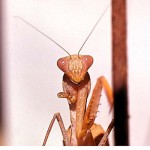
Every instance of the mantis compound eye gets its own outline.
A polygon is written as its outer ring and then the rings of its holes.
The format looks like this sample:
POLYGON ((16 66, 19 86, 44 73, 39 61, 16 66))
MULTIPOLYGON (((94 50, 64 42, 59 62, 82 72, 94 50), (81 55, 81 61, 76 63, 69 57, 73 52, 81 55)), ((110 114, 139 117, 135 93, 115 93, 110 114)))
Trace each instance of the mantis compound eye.
POLYGON ((62 58, 60 58, 57 62, 57 64, 58 68, 64 72, 67 72, 68 70, 68 61, 66 59, 62 58))
POLYGON ((82 59, 83 60, 84 68, 89 69, 93 63, 93 57, 89 55, 85 55, 82 59))

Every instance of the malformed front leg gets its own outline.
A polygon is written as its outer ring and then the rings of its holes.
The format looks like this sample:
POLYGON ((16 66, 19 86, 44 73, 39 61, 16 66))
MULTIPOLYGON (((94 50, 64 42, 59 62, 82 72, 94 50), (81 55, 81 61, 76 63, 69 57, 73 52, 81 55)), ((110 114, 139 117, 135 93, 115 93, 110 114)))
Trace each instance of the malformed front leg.
POLYGON ((62 133, 64 145, 66 146, 70 146, 71 145, 69 141, 66 129, 65 129, 63 121, 61 116, 60 113, 55 113, 53 117, 53 118, 50 123, 46 134, 44 139, 42 147, 43 146, 45 146, 50 133, 55 120, 56 118, 57 120, 59 125, 62 133))
POLYGON ((75 96, 71 96, 70 94, 64 92, 60 92, 56 95, 60 98, 66 98, 67 99, 69 104, 71 104, 75 102, 76 100, 75 96))

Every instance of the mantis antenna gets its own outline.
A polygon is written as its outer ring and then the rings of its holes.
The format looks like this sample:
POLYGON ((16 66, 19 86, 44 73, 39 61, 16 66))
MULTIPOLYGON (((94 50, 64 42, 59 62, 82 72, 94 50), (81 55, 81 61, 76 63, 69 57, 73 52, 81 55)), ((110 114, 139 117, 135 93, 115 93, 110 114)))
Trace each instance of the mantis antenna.
MULTIPOLYGON (((54 40, 41 31, 30 23, 22 18, 18 16, 14 16, 14 17, 19 19, 34 29, 46 37, 53 42, 67 53, 70 57, 71 59, 71 57, 70 53, 59 44, 54 40)), ((93 28, 92 29, 91 31, 82 45, 78 52, 78 57, 79 55, 79 54, 81 51, 83 47, 91 35, 98 24, 108 9, 110 5, 110 3, 105 9, 100 17, 93 28)))
POLYGON ((110 5, 110 3, 105 9, 100 17, 94 26, 91 31, 82 45, 78 52, 78 57, 79 55, 79 54, 81 51, 83 47, 91 35, 98 24, 108 9, 110 5))
POLYGON ((14 16, 14 17, 19 19, 34 29, 40 33, 53 42, 67 53, 70 57, 71 59, 71 57, 70 53, 66 50, 54 40, 41 31, 30 23, 18 16, 14 16))

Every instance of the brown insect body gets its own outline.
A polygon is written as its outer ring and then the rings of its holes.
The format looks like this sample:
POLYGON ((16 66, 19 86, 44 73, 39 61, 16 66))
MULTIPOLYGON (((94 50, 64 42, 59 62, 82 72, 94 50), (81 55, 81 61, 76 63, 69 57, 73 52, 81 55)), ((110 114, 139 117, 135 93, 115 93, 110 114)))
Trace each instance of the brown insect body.
MULTIPOLYGON (((64 72, 63 81, 63 92, 58 93, 58 97, 63 98, 67 98, 69 103, 70 115, 71 125, 69 128, 67 133, 70 141, 71 145, 96 145, 100 142, 100 138, 102 138, 104 131, 100 125, 98 125, 94 124, 94 120, 95 120, 99 104, 100 99, 100 95, 102 88, 102 82, 100 86, 99 93, 96 89, 96 93, 94 92, 87 108, 86 110, 86 106, 87 98, 89 94, 91 86, 90 77, 88 72, 87 72, 93 62, 93 60, 92 56, 86 55, 71 55, 71 56, 60 58, 57 63, 58 67, 64 72)), ((100 77, 101 81, 104 77, 100 77)), ((99 88, 97 85, 95 89, 99 88)))

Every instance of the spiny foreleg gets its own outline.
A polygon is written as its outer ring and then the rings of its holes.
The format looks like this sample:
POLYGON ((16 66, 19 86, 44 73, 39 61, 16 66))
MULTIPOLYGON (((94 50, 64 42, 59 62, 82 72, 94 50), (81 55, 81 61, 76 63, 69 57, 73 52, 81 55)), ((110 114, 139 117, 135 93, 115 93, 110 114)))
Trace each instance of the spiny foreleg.
POLYGON ((78 137, 81 138, 86 136, 86 133, 93 125, 96 117, 96 113, 97 114, 100 101, 101 93, 103 88, 105 92, 108 99, 109 105, 110 103, 110 108, 112 108, 113 104, 113 95, 112 90, 104 76, 102 76, 98 78, 95 86, 93 90, 92 96, 91 98, 85 114, 84 119, 82 126, 82 130, 78 133, 78 137))
POLYGON ((93 90, 92 96, 91 98, 85 114, 84 120, 82 128, 83 130, 85 129, 87 130, 91 128, 95 120, 97 112, 98 112, 99 102, 100 104, 100 99, 102 91, 103 88, 105 92, 111 109, 113 105, 113 95, 112 90, 104 76, 102 76, 97 79, 97 82, 93 90))

